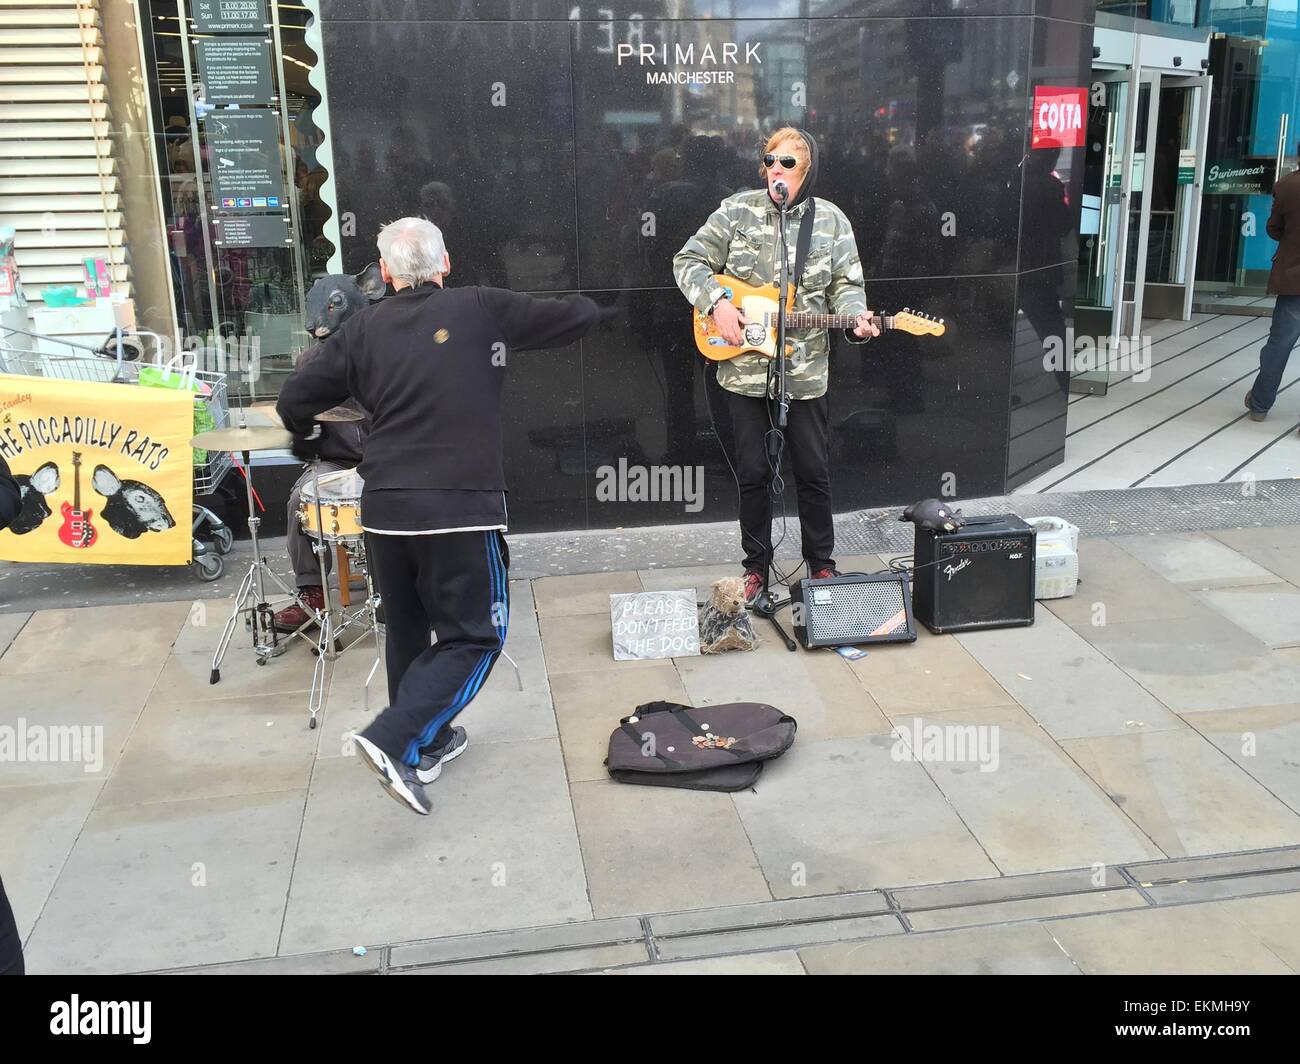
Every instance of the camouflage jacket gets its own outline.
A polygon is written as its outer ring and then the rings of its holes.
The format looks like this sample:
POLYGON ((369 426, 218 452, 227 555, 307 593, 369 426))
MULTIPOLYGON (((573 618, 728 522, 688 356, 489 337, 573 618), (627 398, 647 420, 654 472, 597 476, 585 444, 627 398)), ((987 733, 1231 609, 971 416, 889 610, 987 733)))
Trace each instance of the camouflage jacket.
MULTIPOLYGON (((722 272, 754 285, 773 284, 776 274, 776 231, 779 212, 764 189, 741 192, 726 198, 673 259, 676 284, 697 309, 707 309, 720 289, 712 276, 722 272)), ((840 209, 825 199, 817 198, 812 240, 793 308, 796 312, 856 315, 867 311, 862 272, 851 223, 840 209)), ((793 352, 787 378, 791 394, 798 399, 818 398, 827 391, 829 367, 829 337, 826 329, 788 331, 793 352)), ((736 394, 759 397, 765 394, 769 359, 755 353, 718 363, 718 383, 736 394)), ((789 210, 787 225, 790 268, 793 272, 798 226, 808 205, 806 201, 789 210)))

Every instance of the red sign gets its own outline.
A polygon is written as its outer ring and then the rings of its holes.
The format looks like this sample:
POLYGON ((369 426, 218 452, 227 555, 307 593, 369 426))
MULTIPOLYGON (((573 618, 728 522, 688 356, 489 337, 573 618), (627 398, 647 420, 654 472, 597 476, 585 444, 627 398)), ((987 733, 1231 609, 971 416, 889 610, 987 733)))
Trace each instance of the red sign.
POLYGON ((1085 144, 1087 88, 1036 86, 1034 95, 1031 149, 1048 148, 1079 147, 1085 144))

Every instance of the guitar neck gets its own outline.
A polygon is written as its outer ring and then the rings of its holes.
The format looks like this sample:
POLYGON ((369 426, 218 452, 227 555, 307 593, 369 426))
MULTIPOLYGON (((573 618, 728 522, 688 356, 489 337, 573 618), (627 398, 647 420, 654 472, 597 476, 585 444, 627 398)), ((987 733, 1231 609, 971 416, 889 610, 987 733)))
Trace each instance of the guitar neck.
MULTIPOLYGON (((804 313, 787 313, 786 318, 787 328, 804 329, 854 329, 857 324, 857 317, 852 315, 843 315, 804 313)), ((894 328, 894 315, 872 314, 871 319, 872 323, 883 331, 894 328)), ((769 315, 769 324, 774 327, 777 321, 775 313, 769 315)))
POLYGON ((78 455, 77 459, 74 463, 75 470, 74 487, 74 510, 80 512, 80 461, 78 455))

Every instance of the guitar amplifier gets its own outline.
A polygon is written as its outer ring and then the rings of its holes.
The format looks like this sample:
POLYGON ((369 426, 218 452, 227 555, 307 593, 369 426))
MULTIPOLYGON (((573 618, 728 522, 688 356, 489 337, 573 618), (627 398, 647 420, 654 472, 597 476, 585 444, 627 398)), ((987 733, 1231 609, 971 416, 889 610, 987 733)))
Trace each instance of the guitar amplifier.
POLYGON ((912 612, 910 588, 905 573, 851 574, 817 580, 804 579, 791 587, 792 614, 796 636, 805 648, 915 641, 917 637, 912 612))
POLYGON ((918 527, 915 531, 912 581, 915 616, 934 633, 1034 624, 1037 530, 1013 514, 967 518, 965 526, 953 533, 938 534, 918 527))

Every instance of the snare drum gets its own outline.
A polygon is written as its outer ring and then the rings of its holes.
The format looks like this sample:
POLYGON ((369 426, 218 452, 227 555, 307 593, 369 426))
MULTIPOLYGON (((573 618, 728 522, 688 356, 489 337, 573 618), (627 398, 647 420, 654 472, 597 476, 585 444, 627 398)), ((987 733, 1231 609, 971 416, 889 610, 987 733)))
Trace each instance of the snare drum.
POLYGON ((301 489, 298 516, 303 531, 313 538, 342 543, 361 542, 364 534, 361 524, 361 499, 364 482, 362 477, 353 470, 342 470, 321 475, 317 480, 308 480, 301 489), (317 505, 317 485, 319 485, 319 524, 317 505))

